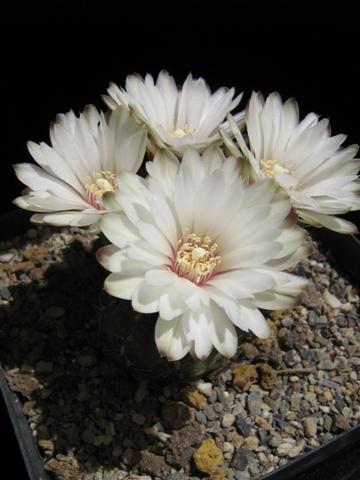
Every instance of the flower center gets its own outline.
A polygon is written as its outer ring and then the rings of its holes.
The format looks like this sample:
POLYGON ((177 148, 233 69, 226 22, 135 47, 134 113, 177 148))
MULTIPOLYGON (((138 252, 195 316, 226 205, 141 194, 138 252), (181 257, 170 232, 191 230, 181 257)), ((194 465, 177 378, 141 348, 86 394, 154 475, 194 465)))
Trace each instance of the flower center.
POLYGON ((221 257, 215 255, 218 248, 217 244, 213 242, 209 236, 200 237, 193 232, 185 237, 185 239, 180 239, 178 243, 179 247, 175 259, 174 270, 180 277, 184 277, 196 284, 201 284, 210 278, 218 264, 220 263, 221 257))
POLYGON ((181 128, 174 128, 176 127, 172 125, 168 130, 170 134, 173 138, 181 138, 185 136, 190 134, 190 132, 187 125, 181 128))
POLYGON ((279 174, 284 173, 289 174, 290 172, 289 168, 285 167, 284 165, 280 165, 277 161, 272 159, 273 160, 261 160, 261 166, 262 170, 266 173, 266 175, 270 177, 274 177, 279 174))
POLYGON ((86 179, 86 198, 87 202, 91 204, 94 208, 99 209, 104 209, 103 205, 102 198, 104 194, 108 192, 112 192, 116 191, 117 187, 116 175, 110 171, 94 171, 93 174, 86 179))

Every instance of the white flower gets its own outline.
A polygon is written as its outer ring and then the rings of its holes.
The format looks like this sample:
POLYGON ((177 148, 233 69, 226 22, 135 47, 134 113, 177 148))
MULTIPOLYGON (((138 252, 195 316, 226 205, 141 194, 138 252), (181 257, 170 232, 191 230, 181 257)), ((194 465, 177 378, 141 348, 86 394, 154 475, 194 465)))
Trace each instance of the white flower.
POLYGON ((33 222, 43 222, 54 225, 70 225, 85 226, 95 224, 104 212, 103 195, 108 192, 114 192, 119 186, 116 175, 124 171, 137 172, 143 160, 146 146, 146 128, 138 125, 126 109, 119 108, 107 115, 98 112, 95 107, 90 105, 78 117, 71 111, 64 115, 59 115, 50 130, 52 147, 44 143, 37 144, 33 142, 28 143, 29 150, 38 165, 27 163, 14 165, 16 174, 21 181, 29 187, 26 194, 15 199, 14 203, 20 207, 38 213, 32 216, 33 222))
POLYGON ((235 354, 237 346, 236 326, 245 331, 251 331, 261 338, 269 336, 269 326, 258 308, 273 309, 285 309, 295 305, 299 294, 306 285, 305 280, 281 271, 295 264, 308 250, 303 244, 306 232, 298 227, 286 228, 284 222, 290 210, 288 198, 272 179, 267 179, 248 187, 244 186, 233 158, 224 160, 219 150, 212 148, 201 157, 195 150, 187 150, 180 164, 177 158, 159 150, 153 161, 147 164, 151 176, 147 181, 129 172, 120 176, 121 182, 128 187, 114 195, 125 213, 111 213, 101 220, 100 227, 112 244, 99 250, 98 259, 103 266, 112 272, 105 281, 105 289, 115 297, 131 300, 134 310, 144 313, 160 312, 154 333, 159 352, 170 360, 179 360, 189 352, 199 359, 207 358, 213 346, 223 355, 229 357, 235 354))
MULTIPOLYGON (((322 226, 341 233, 357 233, 356 226, 349 222, 334 215, 360 209, 360 183, 357 175, 360 168, 360 160, 355 158, 358 150, 358 145, 352 145, 345 148, 340 147, 346 137, 342 135, 331 136, 328 119, 321 119, 314 113, 308 114, 303 120, 299 121, 298 105, 294 99, 289 99, 283 104, 278 93, 271 93, 265 102, 260 93, 253 93, 246 112, 246 125, 250 148, 248 148, 237 126, 229 119, 235 137, 242 152, 249 161, 254 179, 272 177, 288 192, 293 206, 301 220, 305 223, 318 227, 322 226)), ((232 152, 236 154, 229 138, 224 134, 225 142, 232 152)))
MULTIPOLYGON (((228 112, 232 111, 240 102, 242 95, 233 98, 235 89, 220 88, 213 95, 203 78, 195 79, 189 74, 182 87, 178 88, 172 76, 167 71, 160 71, 155 85, 153 77, 148 73, 144 79, 137 75, 129 75, 126 80, 126 89, 121 89, 112 82, 108 90, 109 96, 102 97, 111 110, 119 105, 123 105, 133 110, 136 115, 147 125, 150 136, 149 148, 153 153, 158 148, 168 148, 178 155, 183 154, 186 148, 193 147, 200 151, 209 145, 221 139, 218 132, 219 125, 226 129, 227 123, 222 124, 228 112)), ((243 116, 243 112, 235 116, 238 122, 243 116)))

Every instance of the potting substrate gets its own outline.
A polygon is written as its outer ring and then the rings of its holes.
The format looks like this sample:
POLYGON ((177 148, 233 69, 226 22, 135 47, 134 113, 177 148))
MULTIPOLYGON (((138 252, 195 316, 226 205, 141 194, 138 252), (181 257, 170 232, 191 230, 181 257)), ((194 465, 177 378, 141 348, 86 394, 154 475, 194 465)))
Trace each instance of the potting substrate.
MULTIPOLYGON (((346 276, 339 273, 325 249, 312 239, 313 254, 294 269, 295 274, 310 278, 310 286, 301 298, 301 305, 293 310, 266 312, 272 331, 271 339, 261 340, 250 334, 242 335, 238 356, 221 369, 192 381, 159 370, 153 375, 145 369, 133 369, 124 349, 141 359, 143 353, 126 320, 121 318, 121 302, 108 296, 102 288, 106 273, 95 259, 94 252, 105 241, 96 234, 75 228, 39 227, 30 227, 25 234, 0 243, 0 362, 11 390, 19 395, 35 441, 42 455, 45 469, 55 480, 142 480, 157 479, 180 480, 200 478, 254 480, 309 452, 360 423, 359 379, 360 353, 359 293, 346 276), (112 310, 113 316, 109 331, 107 316, 112 310)), ((150 327, 147 342, 153 344, 150 327)))

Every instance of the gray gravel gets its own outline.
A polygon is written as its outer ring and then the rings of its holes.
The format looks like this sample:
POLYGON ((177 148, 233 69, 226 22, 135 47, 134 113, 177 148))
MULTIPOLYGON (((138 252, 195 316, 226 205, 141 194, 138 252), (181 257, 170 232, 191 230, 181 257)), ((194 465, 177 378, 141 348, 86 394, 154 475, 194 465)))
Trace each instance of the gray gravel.
POLYGON ((246 334, 237 358, 220 371, 193 382, 180 382, 175 375, 150 378, 145 365, 134 372, 122 354, 142 353, 135 330, 130 332, 127 324, 128 306, 115 301, 101 290, 106 273, 96 262, 93 252, 102 243, 99 239, 78 229, 54 229, 39 227, 32 228, 23 236, 0 244, 0 359, 11 389, 20 395, 24 411, 44 459, 45 468, 58 480, 87 480, 100 478, 110 480, 182 480, 199 478, 253 480, 323 443, 360 422, 359 392, 360 340, 358 292, 332 265, 315 244, 313 256, 296 267, 295 272, 308 277, 312 283, 302 299, 302 306, 290 311, 268 313, 273 334, 271 339, 261 340, 246 334), (212 474, 198 471, 194 462, 194 453, 209 437, 214 439, 220 460, 212 474), (252 377, 241 386, 233 383, 237 366, 252 364, 252 377))

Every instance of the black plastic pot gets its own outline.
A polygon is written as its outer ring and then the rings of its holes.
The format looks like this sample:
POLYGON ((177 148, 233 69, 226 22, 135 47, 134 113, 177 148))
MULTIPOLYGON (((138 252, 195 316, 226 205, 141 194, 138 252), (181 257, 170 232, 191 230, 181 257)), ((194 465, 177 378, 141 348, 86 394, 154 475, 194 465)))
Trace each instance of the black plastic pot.
MULTIPOLYGON (((356 456, 360 450, 360 424, 350 430, 337 436, 327 443, 292 461, 278 469, 264 476, 260 480, 305 480, 309 479, 316 480, 326 476, 328 480, 356 480, 360 478, 360 459, 356 456), (336 467, 342 462, 342 472, 337 472, 336 467)), ((26 468, 28 480, 50 480, 49 475, 43 470, 43 463, 27 421, 22 412, 21 404, 17 395, 9 391, 2 369, 0 367, 0 392, 11 424, 17 440, 18 450, 17 454, 21 457, 26 468)), ((355 237, 339 235, 329 231, 321 230, 312 232, 314 237, 320 240, 328 248, 340 269, 347 274, 355 285, 360 285, 360 240, 355 237)), ((22 233, 29 227, 29 216, 26 212, 14 211, 0 217, 0 234, 2 239, 9 238, 22 233)))

